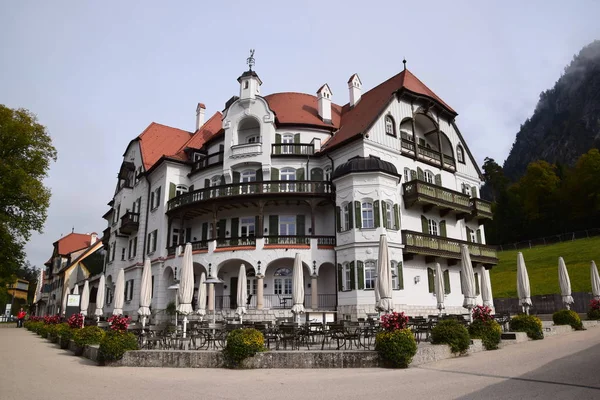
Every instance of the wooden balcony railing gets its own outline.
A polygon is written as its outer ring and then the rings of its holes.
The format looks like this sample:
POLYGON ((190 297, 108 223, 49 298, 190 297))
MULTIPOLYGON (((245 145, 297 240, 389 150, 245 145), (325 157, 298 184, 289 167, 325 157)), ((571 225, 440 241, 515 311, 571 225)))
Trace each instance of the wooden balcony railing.
POLYGON ((121 217, 121 225, 118 231, 122 234, 130 234, 138 230, 139 226, 139 220, 140 214, 128 211, 121 217))
POLYGON ((167 213, 186 205, 196 204, 236 197, 273 195, 284 196, 291 195, 314 196, 330 196, 332 192, 332 188, 330 183, 326 181, 264 181, 260 182, 245 182, 209 187, 186 193, 169 200, 168 204, 167 213))
POLYGON ((282 143, 272 144, 272 155, 314 155, 314 144, 282 143))
POLYGON ((223 162, 223 156, 224 152, 221 151, 216 153, 210 154, 199 160, 194 162, 192 166, 192 173, 206 168, 212 166, 224 163, 223 162))
POLYGON ((444 258, 459 259, 461 258, 460 248, 461 244, 467 244, 472 261, 488 264, 498 264, 497 253, 495 248, 491 246, 444 237, 436 236, 413 231, 402 230, 402 240, 405 247, 404 252, 408 254, 417 254, 444 258))
POLYGON ((265 236, 265 245, 279 244, 282 245, 310 245, 310 236, 292 236, 276 235, 271 236, 265 236))
POLYGON ((444 167, 446 168, 455 170, 456 168, 456 163, 454 157, 450 156, 446 154, 442 154, 444 162, 444 167))
POLYGON ((493 215, 491 205, 491 203, 478 198, 473 198, 469 201, 472 208, 472 216, 476 218, 481 221, 486 219, 493 220, 493 215))
POLYGON ((256 239, 253 235, 249 237, 225 238, 217 238, 217 248, 231 247, 238 246, 256 246, 256 239))
POLYGON ((439 152, 421 145, 418 145, 418 158, 422 158, 431 161, 435 162, 439 164, 441 159, 440 153, 439 152))
MULTIPOLYGON (((192 251, 199 250, 203 250, 208 249, 208 241, 206 240, 202 240, 204 241, 199 241, 191 242, 192 247, 192 251)), ((167 254, 170 255, 175 255, 177 248, 181 245, 177 244, 179 245, 174 245, 167 248, 167 254)), ((182 252, 185 245, 186 244, 181 244, 182 248, 182 252)))
POLYGON ((413 180, 403 184, 404 191, 403 198, 408 209, 415 204, 420 204, 425 205, 430 204, 445 209, 451 209, 461 213, 470 214, 472 209, 470 203, 470 199, 469 195, 419 180, 413 180))

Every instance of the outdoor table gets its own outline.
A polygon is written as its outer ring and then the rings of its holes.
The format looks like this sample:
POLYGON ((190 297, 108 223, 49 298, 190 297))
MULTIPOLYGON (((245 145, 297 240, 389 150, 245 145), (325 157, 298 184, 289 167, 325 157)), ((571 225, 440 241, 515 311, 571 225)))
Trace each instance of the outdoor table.
POLYGON ((225 344, 225 330, 221 327, 210 326, 208 327, 202 327, 197 329, 198 333, 198 337, 200 337, 203 339, 201 344, 196 348, 203 348, 206 344, 206 350, 210 349, 211 343, 215 351, 218 347, 223 348, 225 344))

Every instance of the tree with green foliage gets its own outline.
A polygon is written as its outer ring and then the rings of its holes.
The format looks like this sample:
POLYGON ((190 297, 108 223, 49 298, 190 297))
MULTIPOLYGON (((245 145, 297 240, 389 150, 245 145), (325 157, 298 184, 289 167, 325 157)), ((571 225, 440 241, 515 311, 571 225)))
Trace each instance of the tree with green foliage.
POLYGON ((45 221, 50 200, 50 189, 44 186, 43 179, 47 176, 50 162, 56 160, 57 152, 45 127, 39 124, 35 115, 24 109, 12 109, 0 104, 0 261, 0 285, 5 286, 8 280, 12 280, 24 260, 24 246, 33 231, 41 232, 45 221))

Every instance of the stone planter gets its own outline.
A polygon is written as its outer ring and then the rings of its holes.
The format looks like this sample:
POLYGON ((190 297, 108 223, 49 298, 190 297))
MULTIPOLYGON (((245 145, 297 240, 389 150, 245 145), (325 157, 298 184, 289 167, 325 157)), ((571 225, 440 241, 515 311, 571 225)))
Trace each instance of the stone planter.
POLYGON ((73 352, 76 356, 80 356, 83 355, 84 349, 84 347, 79 346, 72 340, 70 340, 68 347, 69 350, 73 352))
POLYGON ((69 345, 69 339, 60 337, 59 342, 60 348, 63 349, 68 349, 69 345))
POLYGON ((47 339, 52 342, 55 343, 57 343, 59 339, 57 335, 54 335, 48 334, 47 339))

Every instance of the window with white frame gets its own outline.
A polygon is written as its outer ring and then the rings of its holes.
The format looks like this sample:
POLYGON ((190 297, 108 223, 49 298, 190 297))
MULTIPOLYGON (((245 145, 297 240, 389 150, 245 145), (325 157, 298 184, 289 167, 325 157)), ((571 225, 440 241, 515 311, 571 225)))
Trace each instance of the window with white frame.
POLYGON ((279 216, 279 236, 296 236, 296 216, 279 216))
POLYGON ((324 172, 324 180, 329 181, 331 180, 331 172, 332 170, 330 166, 325 166, 323 170, 324 172))
POLYGON ((424 173, 424 177, 426 182, 433 184, 435 182, 435 178, 434 174, 430 171, 429 170, 425 170, 424 173))
POLYGON ((343 231, 347 231, 351 229, 350 212, 351 207, 351 203, 344 203, 342 206, 342 229, 343 231))
POLYGON ((274 274, 274 294, 281 295, 292 295, 292 271, 288 268, 278 268, 274 274))
POLYGON ((404 168, 404 181, 405 183, 411 181, 411 172, 410 168, 404 168))
POLYGON ((178 196, 188 192, 189 189, 188 188, 186 185, 177 185, 175 195, 178 196))
POLYGON ((108 287, 106 289, 105 301, 107 305, 110 305, 112 303, 113 297, 113 289, 108 287))
POLYGON ((376 271, 376 266, 375 261, 369 260, 371 261, 366 261, 364 264, 364 288, 367 289, 374 289, 375 287, 376 271))
POLYGON ((474 243, 476 243, 478 242, 477 239, 476 231, 469 228, 466 229, 469 229, 470 241, 474 243))
POLYGON ((125 290, 124 295, 125 301, 131 301, 133 298, 133 296, 134 280, 132 279, 126 281, 125 290))
POLYGON ((471 193, 471 188, 468 184, 464 183, 462 183, 461 186, 461 190, 463 194, 466 194, 470 195, 471 193))
POLYGON ((240 236, 243 237, 255 236, 255 217, 244 217, 240 219, 240 236))
POLYGON ((143 172, 143 167, 141 165, 136 169, 135 176, 135 183, 137 184, 139 181, 143 172))
POLYGON ((343 264, 342 271, 343 275, 342 276, 342 289, 345 290, 351 290, 351 281, 352 283, 351 275, 353 272, 348 262, 347 262, 343 264))
POLYGON ((153 210, 157 209, 160 203, 161 191, 161 187, 158 187, 152 191, 151 196, 150 202, 151 204, 151 210, 153 210))
POLYGON ((119 204, 114 208, 113 213, 113 218, 112 223, 113 225, 117 223, 119 219, 120 213, 120 204, 119 204))
POLYGON ((438 222, 432 219, 428 219, 428 233, 431 235, 438 236, 439 232, 438 222))
POLYGON ((398 229, 395 225, 395 220, 394 215, 393 204, 389 201, 382 201, 382 210, 385 215, 385 221, 386 225, 385 228, 388 229, 398 229))
POLYGON ((109 259, 111 262, 114 261, 116 253, 116 242, 113 242, 111 246, 111 254, 109 259))
POLYGON ((285 154, 291 154, 293 153, 294 135, 292 134, 285 134, 283 135, 282 136, 282 143, 287 145, 282 146, 282 153, 285 154))
POLYGON ((126 257, 126 248, 124 247, 122 248, 121 257, 121 261, 125 261, 126 257))
POLYGON ((179 230, 178 228, 174 228, 172 229, 171 244, 173 246, 175 246, 179 244, 179 230))
POLYGON ((375 227, 374 224, 374 214, 373 203, 369 201, 363 201, 361 204, 362 224, 362 228, 370 229, 375 227))
POLYGON ((456 151, 457 157, 457 161, 461 163, 465 163, 464 150, 461 145, 458 145, 456 151))
MULTIPOLYGON (((256 180, 256 171, 254 170, 245 170, 241 172, 240 176, 240 180, 242 183, 246 183, 255 182, 256 180)), ((242 185, 241 190, 242 193, 254 193, 253 186, 249 185, 242 185)))
MULTIPOLYGON (((280 180, 285 181, 295 181, 296 179, 296 170, 293 168, 283 168, 280 172, 280 180)), ((287 183, 285 184, 281 184, 279 189, 283 192, 293 192, 295 189, 295 184, 291 183, 287 183)))
POLYGON ((390 266, 391 264, 392 284, 392 289, 394 290, 398 290, 400 289, 399 282, 399 277, 398 262, 395 261, 391 261, 390 266))
POLYGON ((129 259, 136 257, 137 247, 137 236, 129 240, 128 247, 128 255, 129 259))
POLYGON ((252 135, 254 136, 249 136, 247 139, 247 143, 260 143, 260 136, 258 135, 252 135))
POLYGON ((387 135, 396 136, 395 129, 395 125, 394 121, 392 117, 388 115, 388 116, 385 117, 385 131, 387 135))
POLYGON ((193 155, 193 160, 194 162, 198 162, 198 161, 202 160, 203 156, 201 153, 195 152, 193 155))
POLYGON ((250 270, 252 271, 247 272, 247 281, 246 279, 247 287, 247 294, 250 295, 256 295, 257 293, 257 279, 256 279, 254 271, 250 270))
POLYGON ((147 253, 150 254, 156 251, 157 245, 157 230, 154 230, 148 234, 148 239, 147 241, 148 245, 148 249, 147 253))

